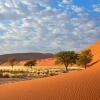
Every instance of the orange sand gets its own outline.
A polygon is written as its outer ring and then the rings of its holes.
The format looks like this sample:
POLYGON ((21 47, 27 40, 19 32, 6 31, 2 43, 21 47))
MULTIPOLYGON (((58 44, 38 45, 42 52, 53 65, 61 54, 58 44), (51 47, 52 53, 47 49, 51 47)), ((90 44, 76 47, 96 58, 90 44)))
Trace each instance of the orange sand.
MULTIPOLYGON (((38 79, 34 80, 21 82, 2 85, 0 87, 0 100, 100 100, 100 62, 98 62, 91 67, 86 69, 86 70, 74 72, 71 72, 67 74, 64 74, 56 76, 45 78, 38 79)), ((97 46, 97 43, 91 46, 92 50, 94 50, 93 53, 95 53, 95 57, 94 55, 95 60, 98 60, 99 56, 98 57, 100 50, 100 46, 99 48, 100 43, 100 41, 97 46)))
POLYGON ((55 59, 53 58, 49 58, 47 59, 42 59, 37 61, 37 66, 55 66, 55 59))
POLYGON ((95 61, 100 60, 100 40, 95 43, 86 48, 87 49, 91 49, 92 52, 94 56, 93 57, 93 61, 95 61))
MULTIPOLYGON (((46 58, 48 59, 43 59, 37 60, 36 65, 37 66, 55 66, 55 59, 53 58, 46 58)), ((28 61, 20 61, 21 62, 18 64, 23 65, 28 61)))

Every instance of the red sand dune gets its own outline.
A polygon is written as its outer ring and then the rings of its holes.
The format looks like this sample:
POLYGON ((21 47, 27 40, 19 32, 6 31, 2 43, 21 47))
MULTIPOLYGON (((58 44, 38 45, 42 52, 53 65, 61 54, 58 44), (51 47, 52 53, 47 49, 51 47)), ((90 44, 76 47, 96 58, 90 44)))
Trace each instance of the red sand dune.
MULTIPOLYGON (((46 58, 48 59, 43 59, 37 60, 36 65, 39 66, 55 66, 55 59, 51 58, 46 58)), ((24 65, 27 61, 28 60, 24 61, 26 60, 22 61, 20 61, 19 65, 24 65)))
POLYGON ((86 48, 87 49, 91 49, 92 52, 94 56, 93 57, 93 61, 95 61, 100 60, 100 40, 95 43, 86 48))
POLYGON ((28 61, 26 60, 22 61, 20 61, 19 64, 20 65, 24 66, 23 65, 28 61))
POLYGON ((37 66, 55 66, 55 59, 53 58, 48 58, 46 59, 42 59, 37 61, 37 66))
MULTIPOLYGON (((34 80, 21 82, 2 85, 0 87, 0 100, 100 100, 100 62, 98 62, 91 67, 86 69, 86 70, 74 72, 69 73, 51 77, 38 79, 34 80)), ((99 55, 98 57, 100 50, 100 42, 95 44, 94 44, 91 46, 90 46, 95 54, 94 56, 95 60, 99 60, 99 55)))

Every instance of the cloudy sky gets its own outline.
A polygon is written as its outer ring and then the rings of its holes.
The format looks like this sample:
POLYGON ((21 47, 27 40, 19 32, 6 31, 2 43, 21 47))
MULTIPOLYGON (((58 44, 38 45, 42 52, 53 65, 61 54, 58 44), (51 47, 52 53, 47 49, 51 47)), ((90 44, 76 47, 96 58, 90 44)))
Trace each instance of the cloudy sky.
POLYGON ((98 40, 100 40, 100 0, 0 0, 0 54, 12 53, 21 52, 56 52, 62 50, 79 50, 98 40))

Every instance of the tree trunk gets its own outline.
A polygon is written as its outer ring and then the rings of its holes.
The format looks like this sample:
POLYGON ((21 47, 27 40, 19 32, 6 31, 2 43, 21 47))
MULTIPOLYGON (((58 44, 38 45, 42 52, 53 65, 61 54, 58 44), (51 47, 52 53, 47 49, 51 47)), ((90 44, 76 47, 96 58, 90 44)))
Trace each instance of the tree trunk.
POLYGON ((12 64, 12 68, 13 70, 13 66, 12 64))
POLYGON ((66 72, 68 72, 68 64, 65 64, 66 72))
POLYGON ((85 67, 86 70, 87 65, 85 64, 84 68, 85 67))
POLYGON ((68 72, 68 69, 66 65, 66 72, 68 72))

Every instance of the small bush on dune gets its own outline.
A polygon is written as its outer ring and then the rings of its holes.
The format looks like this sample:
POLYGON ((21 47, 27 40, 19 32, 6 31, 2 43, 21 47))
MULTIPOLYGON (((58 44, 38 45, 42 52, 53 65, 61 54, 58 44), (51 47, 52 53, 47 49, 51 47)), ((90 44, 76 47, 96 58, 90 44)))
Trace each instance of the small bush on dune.
POLYGON ((27 66, 31 68, 32 70, 32 66, 35 66, 36 64, 36 60, 29 60, 31 61, 27 61, 24 65, 25 66, 27 66))

